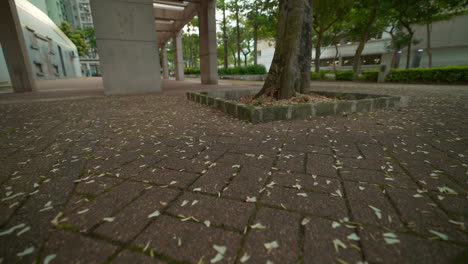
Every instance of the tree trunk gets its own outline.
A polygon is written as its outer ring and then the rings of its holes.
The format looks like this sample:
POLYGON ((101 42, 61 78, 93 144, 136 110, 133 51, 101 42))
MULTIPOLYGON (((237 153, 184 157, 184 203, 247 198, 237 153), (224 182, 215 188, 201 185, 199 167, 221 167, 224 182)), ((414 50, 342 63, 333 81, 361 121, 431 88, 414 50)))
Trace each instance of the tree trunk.
POLYGON ((335 63, 338 57, 339 51, 337 43, 335 41, 334 45, 335 49, 335 55, 333 63, 333 70, 336 77, 336 63, 335 63))
POLYGON ((267 78, 261 91, 255 97, 257 98, 263 95, 273 97, 277 99, 285 99, 293 97, 297 93, 308 93, 310 89, 310 72, 312 45, 312 0, 280 0, 278 25, 276 41, 276 46, 274 55, 267 78))
POLYGON ((254 52, 254 65, 257 65, 258 61, 258 51, 257 47, 258 37, 258 24, 255 24, 253 29, 254 31, 253 30, 254 52))
POLYGON ((370 33, 372 26, 373 25, 376 18, 377 12, 377 2, 376 4, 372 9, 366 26, 360 37, 358 47, 355 53, 353 64, 353 70, 357 79, 359 79, 359 75, 361 70, 361 56, 370 33))
POLYGON ((317 39, 315 47, 315 56, 314 61, 315 59, 315 71, 318 75, 320 71, 320 65, 321 47, 321 43, 323 36, 323 32, 319 31, 318 33, 317 31, 317 39))
POLYGON ((432 66, 432 60, 431 43, 431 36, 432 24, 428 23, 427 25, 426 23, 427 37, 427 45, 426 50, 428 57, 428 68, 431 68, 432 66))
POLYGON ((412 42, 412 36, 411 34, 407 47, 407 54, 406 65, 406 69, 409 69, 410 65, 411 56, 412 42))
POLYGON ((224 52, 223 56, 224 64, 224 68, 228 68, 228 49, 227 42, 226 23, 226 6, 224 2, 223 7, 223 44, 223 48, 224 52))
POLYGON ((189 66, 187 67, 193 67, 193 62, 192 45, 192 40, 191 40, 192 38, 190 34, 189 34, 187 38, 188 40, 188 44, 189 56, 189 60, 188 62, 189 66))
POLYGON ((236 11, 235 15, 236 19, 236 23, 237 39, 237 56, 238 66, 241 66, 241 48, 240 31, 240 24, 239 11, 239 7, 237 1, 236 4, 236 11))

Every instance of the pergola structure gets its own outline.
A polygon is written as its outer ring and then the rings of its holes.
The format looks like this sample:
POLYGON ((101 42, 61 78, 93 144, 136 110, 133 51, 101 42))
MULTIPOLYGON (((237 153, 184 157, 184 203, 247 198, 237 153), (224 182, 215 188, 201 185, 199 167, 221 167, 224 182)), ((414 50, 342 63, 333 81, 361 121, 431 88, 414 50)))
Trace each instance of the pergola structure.
MULTIPOLYGON (((169 40, 173 39, 176 80, 184 80, 181 29, 196 16, 199 18, 201 83, 206 84, 218 84, 217 66, 215 0, 92 0, 91 5, 97 43, 99 50, 105 93, 110 94, 125 94, 155 92, 161 91, 161 69, 158 48, 162 49, 162 57, 163 78, 168 78, 167 58, 166 45, 169 40)), ((31 67, 27 59, 27 53, 14 0, 0 1, 0 39, 5 55, 14 91, 18 92, 33 91, 36 87, 31 67)))

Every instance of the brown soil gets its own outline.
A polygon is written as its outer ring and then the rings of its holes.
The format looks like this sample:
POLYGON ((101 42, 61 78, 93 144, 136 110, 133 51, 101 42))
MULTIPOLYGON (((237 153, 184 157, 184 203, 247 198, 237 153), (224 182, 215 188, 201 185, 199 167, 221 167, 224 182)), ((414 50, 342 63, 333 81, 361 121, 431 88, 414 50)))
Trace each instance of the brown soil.
POLYGON ((242 97, 237 100, 240 103, 249 105, 262 106, 285 105, 293 104, 314 103, 331 102, 335 102, 339 99, 326 97, 318 94, 310 93, 312 94, 300 94, 296 96, 289 99, 276 100, 276 99, 272 97, 262 96, 256 99, 253 99, 256 94, 249 95, 242 97))

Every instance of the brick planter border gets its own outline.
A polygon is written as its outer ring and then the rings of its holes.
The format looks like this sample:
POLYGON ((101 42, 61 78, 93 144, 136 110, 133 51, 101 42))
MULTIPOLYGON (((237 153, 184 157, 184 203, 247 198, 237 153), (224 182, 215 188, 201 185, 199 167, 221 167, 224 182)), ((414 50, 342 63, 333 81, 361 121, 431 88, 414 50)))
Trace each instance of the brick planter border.
POLYGON ((385 108, 391 108, 406 107, 409 101, 409 97, 403 96, 393 96, 349 93, 342 93, 311 91, 311 92, 330 97, 344 99, 344 100, 333 102, 269 106, 258 107, 239 103, 233 100, 249 94, 256 93, 258 89, 241 89, 237 90, 227 90, 205 91, 187 92, 187 99, 214 108, 231 115, 239 119, 253 123, 257 123, 268 122, 278 120, 304 119, 312 116, 325 116, 345 114, 359 112, 368 112, 385 108))

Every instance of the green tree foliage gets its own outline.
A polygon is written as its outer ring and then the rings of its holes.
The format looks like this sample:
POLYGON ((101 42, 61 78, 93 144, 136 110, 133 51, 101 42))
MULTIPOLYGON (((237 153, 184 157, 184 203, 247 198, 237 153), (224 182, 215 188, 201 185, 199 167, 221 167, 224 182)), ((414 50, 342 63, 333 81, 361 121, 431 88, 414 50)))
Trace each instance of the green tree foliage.
POLYGON ((77 48, 79 56, 86 56, 88 53, 88 45, 85 40, 85 35, 83 31, 78 29, 79 30, 72 30, 69 24, 65 21, 63 21, 60 27, 60 28, 69 39, 74 43, 77 48))
POLYGON ((276 35, 276 23, 278 15, 278 1, 270 0, 217 0, 218 13, 222 14, 223 18, 218 22, 222 31, 221 35, 218 32, 218 54, 222 55, 218 59, 223 61, 224 67, 226 67, 230 64, 239 65, 243 64, 245 65, 249 63, 253 60, 253 64, 257 64, 257 43, 259 39, 272 38, 276 35))
POLYGON ((190 68, 194 68, 199 67, 199 56, 200 58, 199 49, 199 35, 195 33, 198 26, 198 19, 194 18, 188 23, 184 29, 182 36, 182 43, 183 55, 186 66, 190 68))
MULTIPOLYGON (((314 10, 313 21, 313 27, 315 35, 314 37, 315 51, 315 72, 319 73, 321 50, 323 39, 326 32, 330 30, 332 26, 341 21, 343 21, 344 18, 348 13, 351 8, 352 4, 352 0, 314 0, 313 3, 314 10)), ((332 35, 327 36, 331 37, 332 35)))

